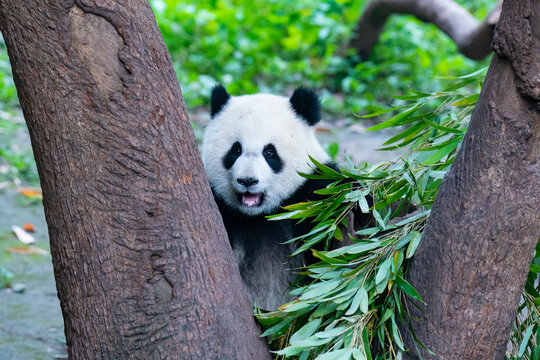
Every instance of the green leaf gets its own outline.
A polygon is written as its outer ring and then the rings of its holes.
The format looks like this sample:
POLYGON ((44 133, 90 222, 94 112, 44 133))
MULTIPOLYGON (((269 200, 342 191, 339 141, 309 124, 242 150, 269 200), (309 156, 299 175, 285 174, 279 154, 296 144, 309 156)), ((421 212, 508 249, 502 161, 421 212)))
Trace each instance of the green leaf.
POLYGON ((300 210, 296 210, 296 211, 279 214, 271 215, 267 216, 268 219, 274 221, 288 219, 300 213, 302 211, 300 210))
POLYGON ((365 356, 363 351, 360 349, 353 349, 353 358, 356 360, 366 360, 366 356, 365 356))
POLYGON ((405 349, 399 333, 399 332, 395 319, 395 314, 392 314, 391 317, 391 321, 392 327, 391 325, 392 330, 393 338, 400 350, 405 351, 405 349))
POLYGON ((334 350, 325 354, 322 354, 316 357, 315 360, 346 360, 350 359, 353 350, 349 349, 341 349, 337 350, 334 350))
POLYGON ((287 356, 293 356, 298 354, 304 351, 305 350, 305 346, 289 346, 281 350, 273 352, 275 353, 275 354, 287 356))
POLYGON ((358 254, 371 250, 375 249, 381 246, 381 242, 377 241, 373 242, 364 242, 353 245, 348 246, 346 252, 349 254, 358 254))
POLYGON ((479 96, 479 94, 475 94, 468 96, 458 101, 451 104, 453 106, 457 107, 474 105, 477 101, 479 96))
POLYGON ((336 259, 330 256, 330 252, 326 253, 318 251, 314 249, 311 249, 314 256, 320 259, 326 263, 332 265, 348 265, 349 263, 350 262, 344 260, 338 259, 336 259))
POLYGON ((526 349, 534 327, 534 325, 530 325, 532 326, 529 326, 525 333, 524 337, 519 349, 518 356, 521 358, 525 352, 526 349))
POLYGON ((425 211, 420 213, 413 216, 407 218, 395 224, 396 227, 400 227, 412 222, 413 222, 423 217, 425 217, 429 215, 431 211, 432 210, 427 210, 425 211))
POLYGON ((370 212, 370 208, 369 205, 365 196, 361 196, 358 202, 362 213, 366 214, 370 212))
POLYGON ((388 257, 386 260, 381 263, 377 272, 375 279, 375 284, 379 284, 389 277, 390 269, 393 260, 392 257, 388 257))
POLYGON ((317 243, 321 241, 326 237, 326 232, 324 232, 320 234, 307 241, 295 251, 291 256, 295 256, 310 248, 317 243))
POLYGON ((417 231, 413 231, 411 234, 411 238, 408 247, 407 246, 406 257, 407 259, 411 258, 414 254, 420 242, 421 238, 421 233, 417 231))
POLYGON ((381 231, 382 230, 378 227, 369 227, 371 228, 367 228, 357 231, 356 233, 357 235, 366 236, 370 236, 375 234, 381 231))
POLYGON ((340 227, 338 226, 335 231, 333 237, 337 240, 342 240, 343 238, 343 237, 340 227))
POLYGON ((299 299, 302 300, 311 299, 327 294, 342 284, 340 280, 331 281, 316 283, 305 288, 309 291, 304 292, 299 299))
POLYGON ((391 138, 382 144, 383 145, 387 145, 391 144, 408 137, 409 136, 417 134, 419 132, 428 126, 428 125, 422 122, 420 122, 412 126, 391 138))
POLYGON ((357 292, 353 300, 349 309, 346 313, 345 315, 353 315, 360 307, 360 309, 362 313, 366 313, 368 311, 369 299, 367 291, 362 287, 357 291, 357 292))
POLYGON ((290 342, 293 347, 295 342, 300 340, 304 340, 312 336, 319 327, 321 323, 321 319, 317 318, 309 322, 303 326, 292 335, 290 339, 290 342))
POLYGON ((327 343, 332 341, 334 339, 332 338, 317 338, 314 336, 304 340, 300 340, 296 342, 296 346, 311 347, 316 347, 327 343))
POLYGON ((459 142, 455 141, 457 142, 453 142, 446 146, 433 152, 426 160, 422 161, 423 166, 424 165, 432 165, 436 163, 441 161, 441 159, 450 153, 456 148, 459 143, 459 142))
POLYGON ((398 111, 407 108, 405 107, 394 107, 386 109, 385 109, 375 112, 365 115, 361 116, 361 118, 370 118, 378 116, 394 111, 398 111))
POLYGON ((341 191, 350 189, 351 187, 351 183, 347 183, 341 185, 330 187, 325 188, 314 191, 315 194, 326 195, 330 195, 341 191))
POLYGON ((425 302, 423 300, 417 291, 415 290, 413 286, 400 276, 396 276, 396 278, 395 282, 398 287, 405 292, 408 296, 417 300, 423 303, 425 302))
POLYGON ((378 327, 382 325, 391 317, 393 313, 392 309, 388 308, 387 307, 383 315, 379 321, 378 325, 377 325, 378 327))
POLYGON ((333 169, 319 162, 314 158, 312 156, 308 155, 310 160, 313 162, 318 169, 319 170, 325 175, 327 175, 333 178, 340 179, 341 179, 346 177, 341 173, 340 173, 333 169))
POLYGON ((375 219, 381 228, 384 230, 386 229, 386 227, 385 223, 382 218, 378 211, 375 209, 373 209, 372 213, 375 219))
POLYGON ((324 331, 315 333, 314 337, 321 338, 334 338, 345 332, 348 328, 346 327, 335 327, 324 331))
POLYGON ((287 313, 298 312, 296 311, 302 310, 303 312, 308 311, 316 306, 317 305, 306 301, 295 301, 281 306, 279 309, 287 313))
POLYGON ((395 126, 402 124, 403 119, 404 120, 415 112, 420 106, 421 105, 416 104, 411 107, 405 111, 400 113, 381 123, 365 130, 368 131, 375 131, 395 126))
POLYGON ((311 354, 311 349, 303 351, 300 355, 299 360, 308 360, 309 358, 310 352, 311 354))
POLYGON ((369 337, 368 332, 366 327, 365 326, 362 330, 362 340, 364 345, 364 349, 367 360, 372 360, 372 355, 370 350, 371 342, 369 341, 369 337))
POLYGON ((434 128, 445 132, 449 132, 453 133, 462 134, 464 133, 465 129, 456 129, 443 126, 439 124, 437 124, 431 121, 427 118, 424 118, 424 122, 430 126, 434 128))
POLYGON ((264 337, 278 333, 281 330, 287 327, 291 324, 294 319, 290 318, 287 318, 282 321, 263 332, 263 333, 259 336, 264 337))

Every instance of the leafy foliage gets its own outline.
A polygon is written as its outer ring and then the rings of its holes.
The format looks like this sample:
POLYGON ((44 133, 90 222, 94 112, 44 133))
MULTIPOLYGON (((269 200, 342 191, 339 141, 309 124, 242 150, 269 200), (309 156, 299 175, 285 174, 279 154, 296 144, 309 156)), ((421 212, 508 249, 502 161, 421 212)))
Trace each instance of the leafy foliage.
POLYGON ((535 251, 534 257, 530 265, 530 268, 525 287, 522 297, 522 301, 518 309, 518 314, 515 321, 511 340, 512 344, 512 349, 511 354, 507 354, 507 359, 516 360, 520 359, 535 360, 540 360, 540 290, 540 240, 535 251))
POLYGON ((17 105, 18 101, 15 87, 12 76, 11 68, 7 52, 6 46, 1 35, 0 36, 0 110, 10 109, 17 105))
MULTIPOLYGON (((256 314, 260 322, 265 328, 264 336, 272 336, 273 344, 277 356, 284 359, 400 359, 405 349, 397 323, 407 319, 407 309, 404 300, 407 296, 414 302, 422 302, 421 296, 406 280, 408 265, 419 243, 442 179, 449 169, 461 144, 485 74, 484 70, 456 79, 452 85, 440 91, 429 93, 413 91, 411 95, 398 97, 406 103, 391 109, 398 113, 368 130, 374 131, 390 127, 400 127, 401 131, 386 142, 385 150, 409 146, 408 155, 395 162, 385 162, 371 166, 365 163, 355 167, 349 162, 349 169, 339 173, 315 161, 316 174, 302 174, 307 178, 322 178, 336 180, 330 186, 316 192, 329 196, 322 200, 288 206, 285 213, 273 216, 273 219, 310 219, 315 225, 310 234, 291 240, 303 242, 296 253, 310 250, 320 262, 305 268, 306 283, 292 291, 298 299, 282 306, 278 311, 256 314), (343 228, 347 227, 347 215, 357 203, 363 213, 371 213, 374 219, 368 227, 358 230, 351 244, 335 249, 328 249, 330 242, 343 239, 343 228), (327 251, 319 251, 311 249, 316 243, 324 243, 327 251), (477 90, 472 96, 469 87, 474 84, 477 90), (369 206, 367 196, 373 197, 373 206, 369 206)), ((538 335, 538 266, 533 262, 522 308, 522 317, 517 319, 514 341, 521 346, 519 354, 538 352, 531 335, 533 331, 538 335)))
MULTIPOLYGON (((418 89, 440 89, 440 81, 435 75, 457 75, 470 72, 483 66, 485 62, 473 62, 458 54, 455 46, 446 35, 432 25, 425 24, 412 17, 396 16, 391 18, 369 61, 357 64, 350 61, 352 53, 346 46, 356 22, 367 0, 325 0, 319 1, 301 0, 292 2, 285 0, 151 0, 162 34, 171 54, 186 101, 190 108, 206 105, 211 87, 217 82, 223 83, 233 95, 261 91, 284 94, 301 84, 320 89, 325 113, 333 112, 350 121, 356 121, 355 114, 365 114, 383 109, 391 99, 388 94, 403 94, 411 87, 418 89)), ((10 168, 7 178, 18 177, 26 181, 27 173, 34 183, 37 179, 30 149, 13 149, 13 130, 9 124, 13 110, 18 111, 18 101, 4 42, 0 36, 0 120, 0 134, 6 134, 6 141, 0 140, 0 166, 7 163, 10 168), (9 116, 4 116, 3 110, 7 111, 9 116)), ((481 19, 493 5, 494 0, 459 1, 481 19)), ((18 125, 17 130, 24 130, 24 125, 18 125)))
MULTIPOLYGON (((322 93, 325 110, 338 112, 348 116, 355 113, 367 113, 382 109, 390 99, 389 94, 402 94, 410 87, 421 89, 440 89, 440 84, 435 75, 457 75, 471 72, 486 65, 466 59, 457 52, 455 44, 437 28, 411 17, 399 16, 391 18, 369 61, 357 64, 350 61, 353 51, 345 49, 366 0, 329 0, 319 1, 255 0, 251 1, 229 0, 151 0, 160 28, 173 59, 186 101, 191 106, 206 104, 211 86, 217 82, 223 83, 233 95, 262 91, 283 93, 303 83, 318 89, 327 89, 322 93)), ((482 17, 495 2, 491 0, 464 1, 465 6, 482 17)))

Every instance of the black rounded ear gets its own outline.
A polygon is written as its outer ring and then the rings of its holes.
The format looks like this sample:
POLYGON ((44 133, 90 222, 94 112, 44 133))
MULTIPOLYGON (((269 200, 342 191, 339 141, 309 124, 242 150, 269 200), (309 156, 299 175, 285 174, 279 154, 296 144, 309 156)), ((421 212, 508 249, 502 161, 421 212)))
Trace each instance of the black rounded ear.
POLYGON ((289 100, 295 113, 305 120, 310 126, 312 126, 319 122, 321 117, 321 108, 320 101, 318 96, 312 89, 304 87, 298 87, 293 93, 289 100))
POLYGON ((231 96, 229 94, 225 88, 220 84, 216 84, 213 88, 211 92, 210 106, 211 108, 211 118, 214 118, 215 115, 218 114, 227 103, 231 96))

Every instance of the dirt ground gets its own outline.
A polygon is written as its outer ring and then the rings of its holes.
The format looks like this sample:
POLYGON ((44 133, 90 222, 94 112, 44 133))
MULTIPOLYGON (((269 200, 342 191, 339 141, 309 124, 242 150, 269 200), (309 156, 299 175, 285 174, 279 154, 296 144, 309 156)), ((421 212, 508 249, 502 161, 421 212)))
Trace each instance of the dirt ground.
MULTIPOLYGON (((52 260, 50 254, 40 255, 11 254, 6 250, 11 247, 19 247, 23 245, 14 236, 10 227, 16 225, 20 226, 24 223, 32 223, 36 229, 36 247, 49 251, 47 229, 41 201, 30 201, 16 192, 13 186, 0 190, 0 265, 14 274, 13 284, 23 284, 26 288, 24 292, 18 294, 11 289, 0 289, 0 360, 43 360, 67 358, 63 328, 63 322, 53 276, 52 260)), ((337 122, 334 124, 322 123, 318 132, 322 143, 327 144, 334 142, 339 143, 340 152, 337 160, 344 162, 344 152, 352 156, 354 162, 365 161, 372 163, 396 158, 399 154, 375 151, 390 136, 386 134, 365 132, 363 126, 337 122)), ((198 115, 194 115, 195 123, 198 115)), ((21 138, 29 139, 27 135, 21 138)))
POLYGON ((67 358, 66 352, 62 318, 53 275, 52 260, 49 251, 47 228, 41 202, 30 202, 10 188, 0 192, 0 265, 9 270, 14 276, 12 284, 23 284, 27 287, 23 293, 16 293, 10 289, 0 289, 0 360, 43 360, 67 358), (12 254, 6 251, 11 247, 25 246, 15 238, 10 230, 12 225, 22 226, 23 223, 32 223, 36 230, 34 236, 36 240, 35 247, 47 250, 48 255, 40 255, 12 254))

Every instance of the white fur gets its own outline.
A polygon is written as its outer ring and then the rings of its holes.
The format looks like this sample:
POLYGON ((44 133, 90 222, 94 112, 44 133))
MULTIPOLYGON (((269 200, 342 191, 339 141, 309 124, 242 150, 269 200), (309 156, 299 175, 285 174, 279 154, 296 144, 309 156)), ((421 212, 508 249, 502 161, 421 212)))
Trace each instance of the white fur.
POLYGON ((306 180, 298 175, 297 171, 310 173, 311 169, 308 154, 321 162, 328 162, 329 158, 315 137, 314 130, 293 111, 288 98, 266 94, 256 94, 235 97, 231 97, 225 106, 211 121, 207 128, 203 141, 202 156, 206 171, 213 190, 230 206, 250 215, 268 214, 276 210, 282 202, 294 193, 306 180), (254 177, 260 181, 250 192, 260 192, 265 194, 263 204, 256 207, 247 207, 239 201, 235 192, 246 192, 245 188, 235 181, 240 177, 254 177), (283 163, 283 168, 278 174, 274 173, 263 157, 263 147, 270 143, 274 145, 283 163), (242 144, 242 153, 230 170, 225 169, 222 159, 236 141, 242 144))

